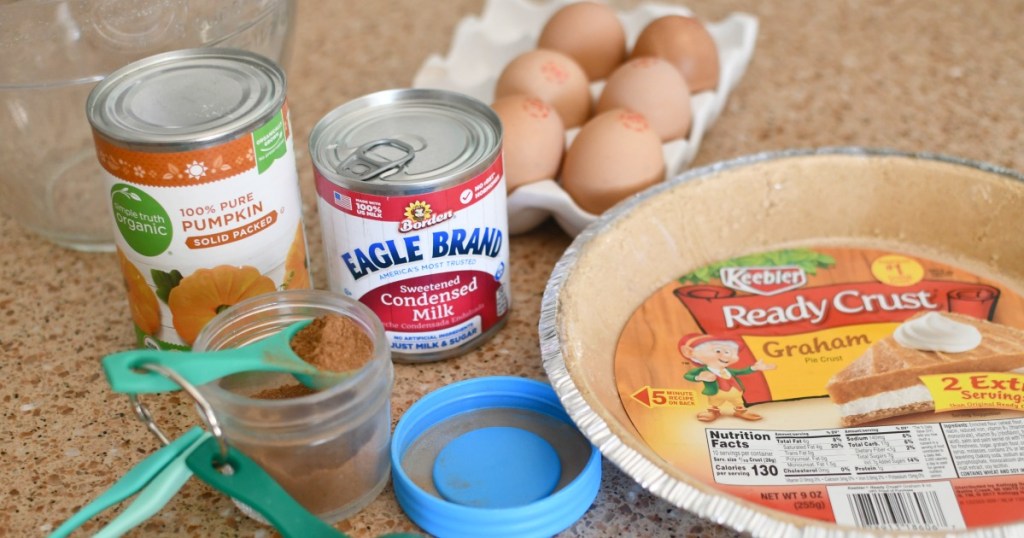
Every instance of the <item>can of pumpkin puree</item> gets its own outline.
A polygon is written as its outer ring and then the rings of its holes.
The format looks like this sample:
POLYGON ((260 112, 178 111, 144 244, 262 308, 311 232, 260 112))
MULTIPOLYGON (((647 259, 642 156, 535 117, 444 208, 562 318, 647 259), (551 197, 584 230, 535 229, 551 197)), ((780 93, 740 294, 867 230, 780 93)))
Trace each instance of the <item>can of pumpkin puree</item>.
POLYGON ((424 362, 457 356, 483 343, 505 324, 510 307, 506 191, 501 155, 502 130, 498 117, 488 106, 470 97, 449 91, 422 89, 399 89, 375 93, 349 102, 329 113, 314 127, 310 139, 330 288, 360 300, 375 312, 384 324, 395 361, 424 362))
POLYGON ((286 81, 282 69, 265 57, 248 52, 228 49, 189 49, 157 55, 125 66, 100 82, 87 99, 87 115, 93 129, 97 155, 107 177, 119 264, 122 271, 139 346, 188 350, 203 326, 221 310, 246 298, 277 290, 310 287, 300 196, 288 110, 285 103, 286 81))

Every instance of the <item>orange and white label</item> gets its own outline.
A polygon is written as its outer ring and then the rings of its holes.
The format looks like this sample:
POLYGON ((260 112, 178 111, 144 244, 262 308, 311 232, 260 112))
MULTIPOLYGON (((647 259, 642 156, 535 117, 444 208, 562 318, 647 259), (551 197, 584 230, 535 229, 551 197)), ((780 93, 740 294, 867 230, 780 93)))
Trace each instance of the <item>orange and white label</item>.
POLYGON ((205 324, 223 309, 251 297, 281 289, 310 287, 300 194, 286 107, 248 134, 218 145, 175 152, 144 152, 118 146, 96 135, 97 156, 107 175, 117 246, 139 346, 188 350, 205 324))

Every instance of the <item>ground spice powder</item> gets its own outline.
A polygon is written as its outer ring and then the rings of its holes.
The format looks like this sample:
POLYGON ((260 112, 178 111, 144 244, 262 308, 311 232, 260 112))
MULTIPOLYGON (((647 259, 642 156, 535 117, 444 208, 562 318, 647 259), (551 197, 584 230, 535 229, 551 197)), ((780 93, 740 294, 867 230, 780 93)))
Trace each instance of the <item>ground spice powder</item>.
MULTIPOLYGON (((332 314, 328 314, 317 318, 295 334, 290 343, 292 350, 302 359, 321 370, 335 372, 356 372, 371 360, 373 355, 373 342, 358 323, 348 317, 332 314)), ((258 399, 290 399, 309 395, 317 391, 297 383, 264 390, 252 396, 258 399)))
POLYGON ((275 400, 289 399, 301 397, 313 394, 317 391, 299 383, 289 385, 285 385, 261 391, 251 397, 258 399, 275 400))
POLYGON ((350 318, 333 314, 318 317, 296 334, 290 342, 293 351, 302 359, 321 370, 335 372, 357 371, 370 361, 373 353, 373 343, 360 326, 350 318))

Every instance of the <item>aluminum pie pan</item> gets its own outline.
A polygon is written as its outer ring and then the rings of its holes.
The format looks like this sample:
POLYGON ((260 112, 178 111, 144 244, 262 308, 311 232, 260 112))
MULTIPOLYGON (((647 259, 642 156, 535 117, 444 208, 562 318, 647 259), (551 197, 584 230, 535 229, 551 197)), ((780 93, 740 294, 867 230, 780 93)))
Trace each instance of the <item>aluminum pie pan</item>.
MULTIPOLYGON (((596 395, 587 370, 604 372, 614 389, 613 361, 607 364, 580 363, 585 344, 573 339, 565 324, 566 306, 574 297, 571 282, 574 276, 600 273, 609 267, 581 267, 581 260, 592 250, 599 253, 602 248, 635 246, 636 236, 610 238, 614 226, 630 219, 642 218, 653 202, 686 195, 687 189, 720 183, 713 181, 750 167, 775 164, 792 159, 797 164, 820 158, 862 160, 874 163, 886 160, 917 161, 924 166, 960 167, 967 173, 994 177, 1019 199, 1024 199, 1024 175, 1013 170, 985 163, 934 153, 916 153, 885 149, 853 147, 826 147, 759 153, 713 164, 687 172, 625 200, 610 210, 576 237, 554 268, 543 295, 539 327, 543 366, 564 407, 577 426, 605 457, 646 489, 673 505, 715 522, 755 537, 897 537, 920 536, 1007 537, 1024 535, 1024 521, 1004 525, 972 528, 962 531, 898 531, 858 528, 797 516, 742 500, 673 470, 643 442, 630 423, 615 393, 616 408, 596 395)), ((587 312, 605 332, 612 332, 612 348, 625 321, 625 317, 610 319, 606 312, 588 305, 587 312)), ((635 292, 629 299, 636 304, 626 306, 626 318, 651 292, 667 280, 643 276, 648 289, 635 292)), ((1024 245, 1018 237, 1009 247, 1011 255, 1003 263, 1024 259, 1024 245)), ((669 274, 676 276, 715 259, 704 259, 687 266, 674 267, 669 274)), ((1016 283, 1024 283, 1024 267, 1013 267, 1009 276, 1016 283)), ((657 241, 672 233, 656 221, 657 241)), ((1011 238, 1014 226, 994 226, 999 233, 1011 238)), ((827 238, 816 228, 805 235, 809 238, 827 238)), ((658 253, 670 257, 678 252, 666 248, 658 253)), ((649 272, 650 265, 641 265, 643 275, 649 272)), ((983 252, 974 252, 975 259, 981 259, 983 252)), ((627 286, 637 286, 632 279, 627 286)))

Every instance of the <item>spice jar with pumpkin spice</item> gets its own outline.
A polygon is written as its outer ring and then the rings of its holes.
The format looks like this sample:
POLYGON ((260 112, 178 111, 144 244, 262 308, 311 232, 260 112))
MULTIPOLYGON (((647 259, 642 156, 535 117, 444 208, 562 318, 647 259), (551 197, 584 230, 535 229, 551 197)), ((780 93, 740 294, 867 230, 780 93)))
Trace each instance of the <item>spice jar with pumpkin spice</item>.
MULTIPOLYGON (((330 523, 352 516, 372 501, 385 486, 390 475, 388 452, 391 425, 390 398, 394 377, 389 348, 381 321, 364 305, 340 294, 321 290, 286 290, 249 299, 224 310, 199 333, 194 350, 207 351, 240 347, 270 336, 295 323, 314 319, 291 340, 292 349, 301 357, 322 370, 344 370, 352 373, 329 387, 318 390, 307 388, 289 374, 246 371, 200 387, 218 417, 228 443, 255 461, 307 510, 330 523)), ((261 519, 253 510, 236 502, 246 515, 261 519)))

